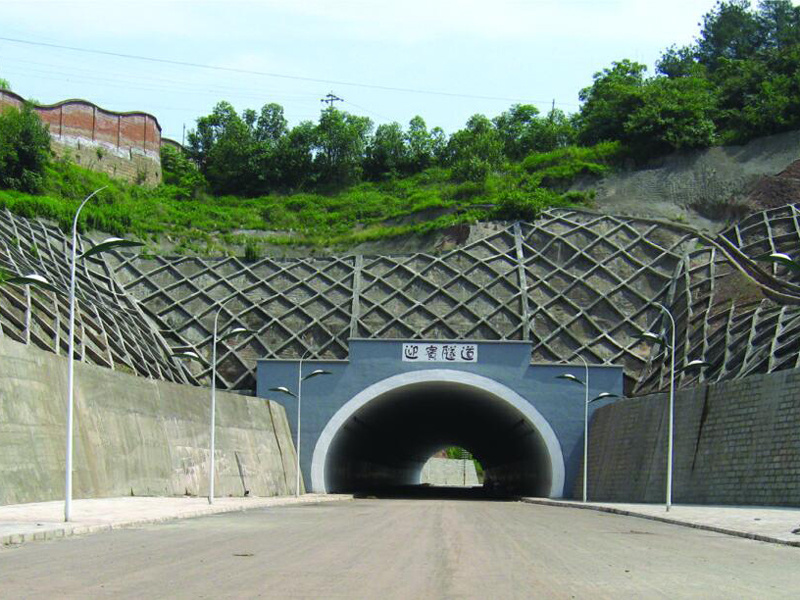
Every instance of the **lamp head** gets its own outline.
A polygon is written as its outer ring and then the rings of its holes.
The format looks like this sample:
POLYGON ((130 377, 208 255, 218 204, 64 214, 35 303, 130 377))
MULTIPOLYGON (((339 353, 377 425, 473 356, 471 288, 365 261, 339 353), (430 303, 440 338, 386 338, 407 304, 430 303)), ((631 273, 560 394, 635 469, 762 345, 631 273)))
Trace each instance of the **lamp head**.
POLYGON ((800 261, 794 259, 786 253, 775 252, 763 254, 757 257, 754 260, 765 262, 771 262, 783 265, 791 269, 800 271, 800 261))
POLYGON ((286 387, 284 386, 277 386, 279 387, 269 388, 269 391, 278 392, 288 395, 294 398, 297 396, 286 387))
POLYGON ((616 394, 606 392, 602 392, 597 396, 589 401, 590 403, 593 402, 605 399, 620 397, 616 394))
POLYGON ((663 336, 651 331, 647 331, 642 333, 638 336, 640 340, 641 339, 662 343, 664 342, 663 336))
POLYGON ((304 376, 303 379, 304 381, 313 377, 315 377, 321 375, 325 375, 332 374, 330 371, 321 369, 317 369, 304 376))
POLYGON ((566 374, 562 374, 555 377, 557 379, 563 379, 567 380, 572 381, 581 385, 585 384, 584 383, 584 382, 574 375, 570 373, 564 373, 566 374))
POLYGON ((117 237, 110 237, 95 245, 94 245, 79 256, 80 260, 81 259, 114 249, 123 248, 127 248, 144 246, 144 243, 139 241, 129 240, 117 237))
POLYGON ((220 336, 218 337, 217 341, 222 341, 238 335, 249 333, 253 333, 253 331, 244 327, 235 327, 225 332, 220 336))
POLYGON ((701 359, 695 359, 690 361, 679 370, 684 371, 692 369, 702 369, 711 366, 711 363, 701 359))
POLYGON ((172 354, 173 357, 177 358, 193 360, 200 362, 202 361, 201 357, 197 353, 193 351, 180 351, 172 354))
POLYGON ((44 289, 57 293, 64 293, 52 285, 46 278, 36 273, 32 273, 22 276, 15 275, 10 277, 6 271, 0 271, 0 281, 17 285, 27 285, 44 289))

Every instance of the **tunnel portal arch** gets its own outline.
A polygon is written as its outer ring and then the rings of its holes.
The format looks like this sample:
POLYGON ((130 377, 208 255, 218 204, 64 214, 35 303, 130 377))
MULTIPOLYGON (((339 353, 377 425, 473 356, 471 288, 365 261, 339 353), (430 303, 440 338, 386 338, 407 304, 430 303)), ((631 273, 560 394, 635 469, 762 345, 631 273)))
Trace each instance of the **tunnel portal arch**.
POLYGON ((530 402, 510 388, 490 378, 465 371, 446 369, 424 369, 390 376, 365 388, 340 407, 324 427, 315 445, 311 465, 311 488, 316 492, 329 493, 328 469, 333 447, 349 422, 361 411, 380 399, 407 389, 419 389, 423 386, 452 385, 485 396, 488 402, 501 403, 508 409, 514 411, 528 424, 535 434, 541 450, 538 454, 549 472, 549 487, 540 494, 554 498, 563 497, 565 478, 565 463, 558 437, 548 421, 530 402))

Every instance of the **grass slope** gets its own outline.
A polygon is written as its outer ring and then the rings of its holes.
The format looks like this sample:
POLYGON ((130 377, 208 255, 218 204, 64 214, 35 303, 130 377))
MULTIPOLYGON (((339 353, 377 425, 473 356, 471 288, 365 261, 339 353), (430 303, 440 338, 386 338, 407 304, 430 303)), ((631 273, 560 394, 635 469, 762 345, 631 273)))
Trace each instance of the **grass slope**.
POLYGON ((133 235, 148 243, 152 252, 166 238, 175 253, 230 254, 232 247, 245 247, 246 257, 255 258, 265 245, 298 245, 313 248, 346 248, 363 242, 427 233, 461 223, 490 219, 533 219, 541 210, 554 206, 571 206, 588 202, 586 194, 564 193, 570 182, 580 175, 602 175, 615 164, 621 153, 618 145, 606 144, 591 148, 570 148, 530 156, 521 163, 510 165, 480 182, 454 182, 448 169, 432 169, 411 177, 375 183, 363 183, 332 194, 301 193, 253 198, 200 196, 191 199, 183 188, 173 185, 145 188, 79 167, 67 159, 55 159, 46 169, 44 194, 34 195, 0 189, 0 207, 29 218, 41 217, 55 221, 67 232, 80 200, 96 189, 108 186, 84 208, 79 226, 82 231, 94 229, 117 235, 133 235), (251 232, 272 232, 268 235, 255 235, 251 232))

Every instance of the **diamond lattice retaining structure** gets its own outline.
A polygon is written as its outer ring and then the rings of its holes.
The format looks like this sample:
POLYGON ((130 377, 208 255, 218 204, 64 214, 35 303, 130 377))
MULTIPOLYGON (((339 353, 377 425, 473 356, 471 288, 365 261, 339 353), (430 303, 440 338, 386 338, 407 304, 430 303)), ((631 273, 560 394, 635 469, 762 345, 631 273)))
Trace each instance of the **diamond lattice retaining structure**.
MULTIPOLYGON (((76 275, 75 359, 143 376, 177 382, 194 383, 194 379, 170 357, 167 343, 147 320, 138 303, 117 282, 107 263, 97 257, 80 262, 76 275)), ((0 213, 0 266, 10 272, 22 274, 39 273, 64 292, 57 294, 36 288, 0 285, 0 333, 20 342, 27 343, 58 354, 68 355, 68 333, 69 243, 61 231, 54 227, 13 215, 7 211, 0 213)), ((82 249, 86 242, 79 240, 82 249)))
MULTIPOLYGON (((145 259, 117 255, 113 268, 116 278, 139 302, 166 339, 176 346, 191 348, 207 358, 214 315, 224 302, 222 319, 257 332, 222 351, 219 371, 223 384, 233 388, 253 387, 252 362, 259 357, 295 357, 307 352, 313 357, 346 358, 348 338, 531 340, 534 360, 567 360, 579 352, 592 362, 624 364, 631 375, 643 367, 649 348, 635 336, 656 314, 650 303, 668 291, 674 271, 693 237, 684 231, 657 224, 573 211, 552 211, 538 222, 497 226, 496 231, 464 247, 441 255, 362 256, 322 259, 263 259, 249 264, 238 259, 158 258, 145 259)), ((197 379, 208 379, 209 363, 194 369, 197 379)))
MULTIPOLYGON (((798 251, 797 207, 785 207, 750 217, 715 241, 678 225, 569 210, 548 210, 534 223, 490 224, 485 236, 448 253, 291 259, 266 258, 251 262, 236 258, 150 257, 111 253, 80 266, 79 359, 109 367, 128 369, 143 376, 205 384, 209 383, 212 328, 218 310, 222 326, 242 325, 254 332, 218 346, 218 383, 223 388, 253 390, 256 359, 299 357, 346 359, 349 338, 531 341, 533 361, 572 360, 578 354, 591 363, 624 364, 628 382, 644 392, 665 386, 664 358, 637 336, 659 322, 654 300, 670 305, 679 325, 678 363, 702 354, 714 364, 700 376, 715 380, 797 365, 798 308, 765 299, 753 277, 749 258, 765 250, 798 251), (174 349, 194 349, 205 361, 201 364, 177 362, 171 355, 174 349)), ((0 218, 0 264, 14 272, 38 271, 66 290, 68 244, 59 230, 3 212, 0 218)), ((65 353, 66 301, 47 293, 6 285, 1 289, 0 327, 14 339, 65 353)), ((779 267, 771 273, 758 271, 760 279, 777 284, 783 274, 779 267)), ((792 292, 792 281, 777 294, 782 299, 792 292)), ((698 376, 686 373, 684 383, 698 376)))

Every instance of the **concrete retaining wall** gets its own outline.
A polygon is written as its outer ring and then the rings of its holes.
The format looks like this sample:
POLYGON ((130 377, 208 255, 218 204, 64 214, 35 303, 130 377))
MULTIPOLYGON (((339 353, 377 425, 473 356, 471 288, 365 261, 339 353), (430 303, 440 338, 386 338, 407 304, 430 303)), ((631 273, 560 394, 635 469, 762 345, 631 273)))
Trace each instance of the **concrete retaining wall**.
POLYGON ((472 460, 439 458, 435 457, 429 459, 423 467, 420 480, 421 484, 428 484, 436 486, 480 486, 474 462, 472 460))
MULTIPOLYGON (((209 432, 209 389, 141 378, 78 362, 76 370, 74 498, 132 495, 203 495, 207 493, 209 432)), ((0 337, 0 505, 61 499, 64 493, 66 397, 66 358, 0 337)), ((295 472, 294 448, 284 410, 279 404, 258 398, 219 392, 217 396, 216 494, 242 496, 245 490, 256 496, 282 495, 294 492, 295 472)))
MULTIPOLYGON (((687 389, 676 392, 675 417, 673 500, 678 503, 749 504, 800 506, 800 370, 795 369, 687 389)), ((589 499, 599 501, 664 502, 666 486, 666 454, 668 435, 668 397, 665 393, 624 400, 597 410, 592 418, 589 443, 589 499)), ((582 481, 579 475, 572 492, 579 498, 582 481)))

